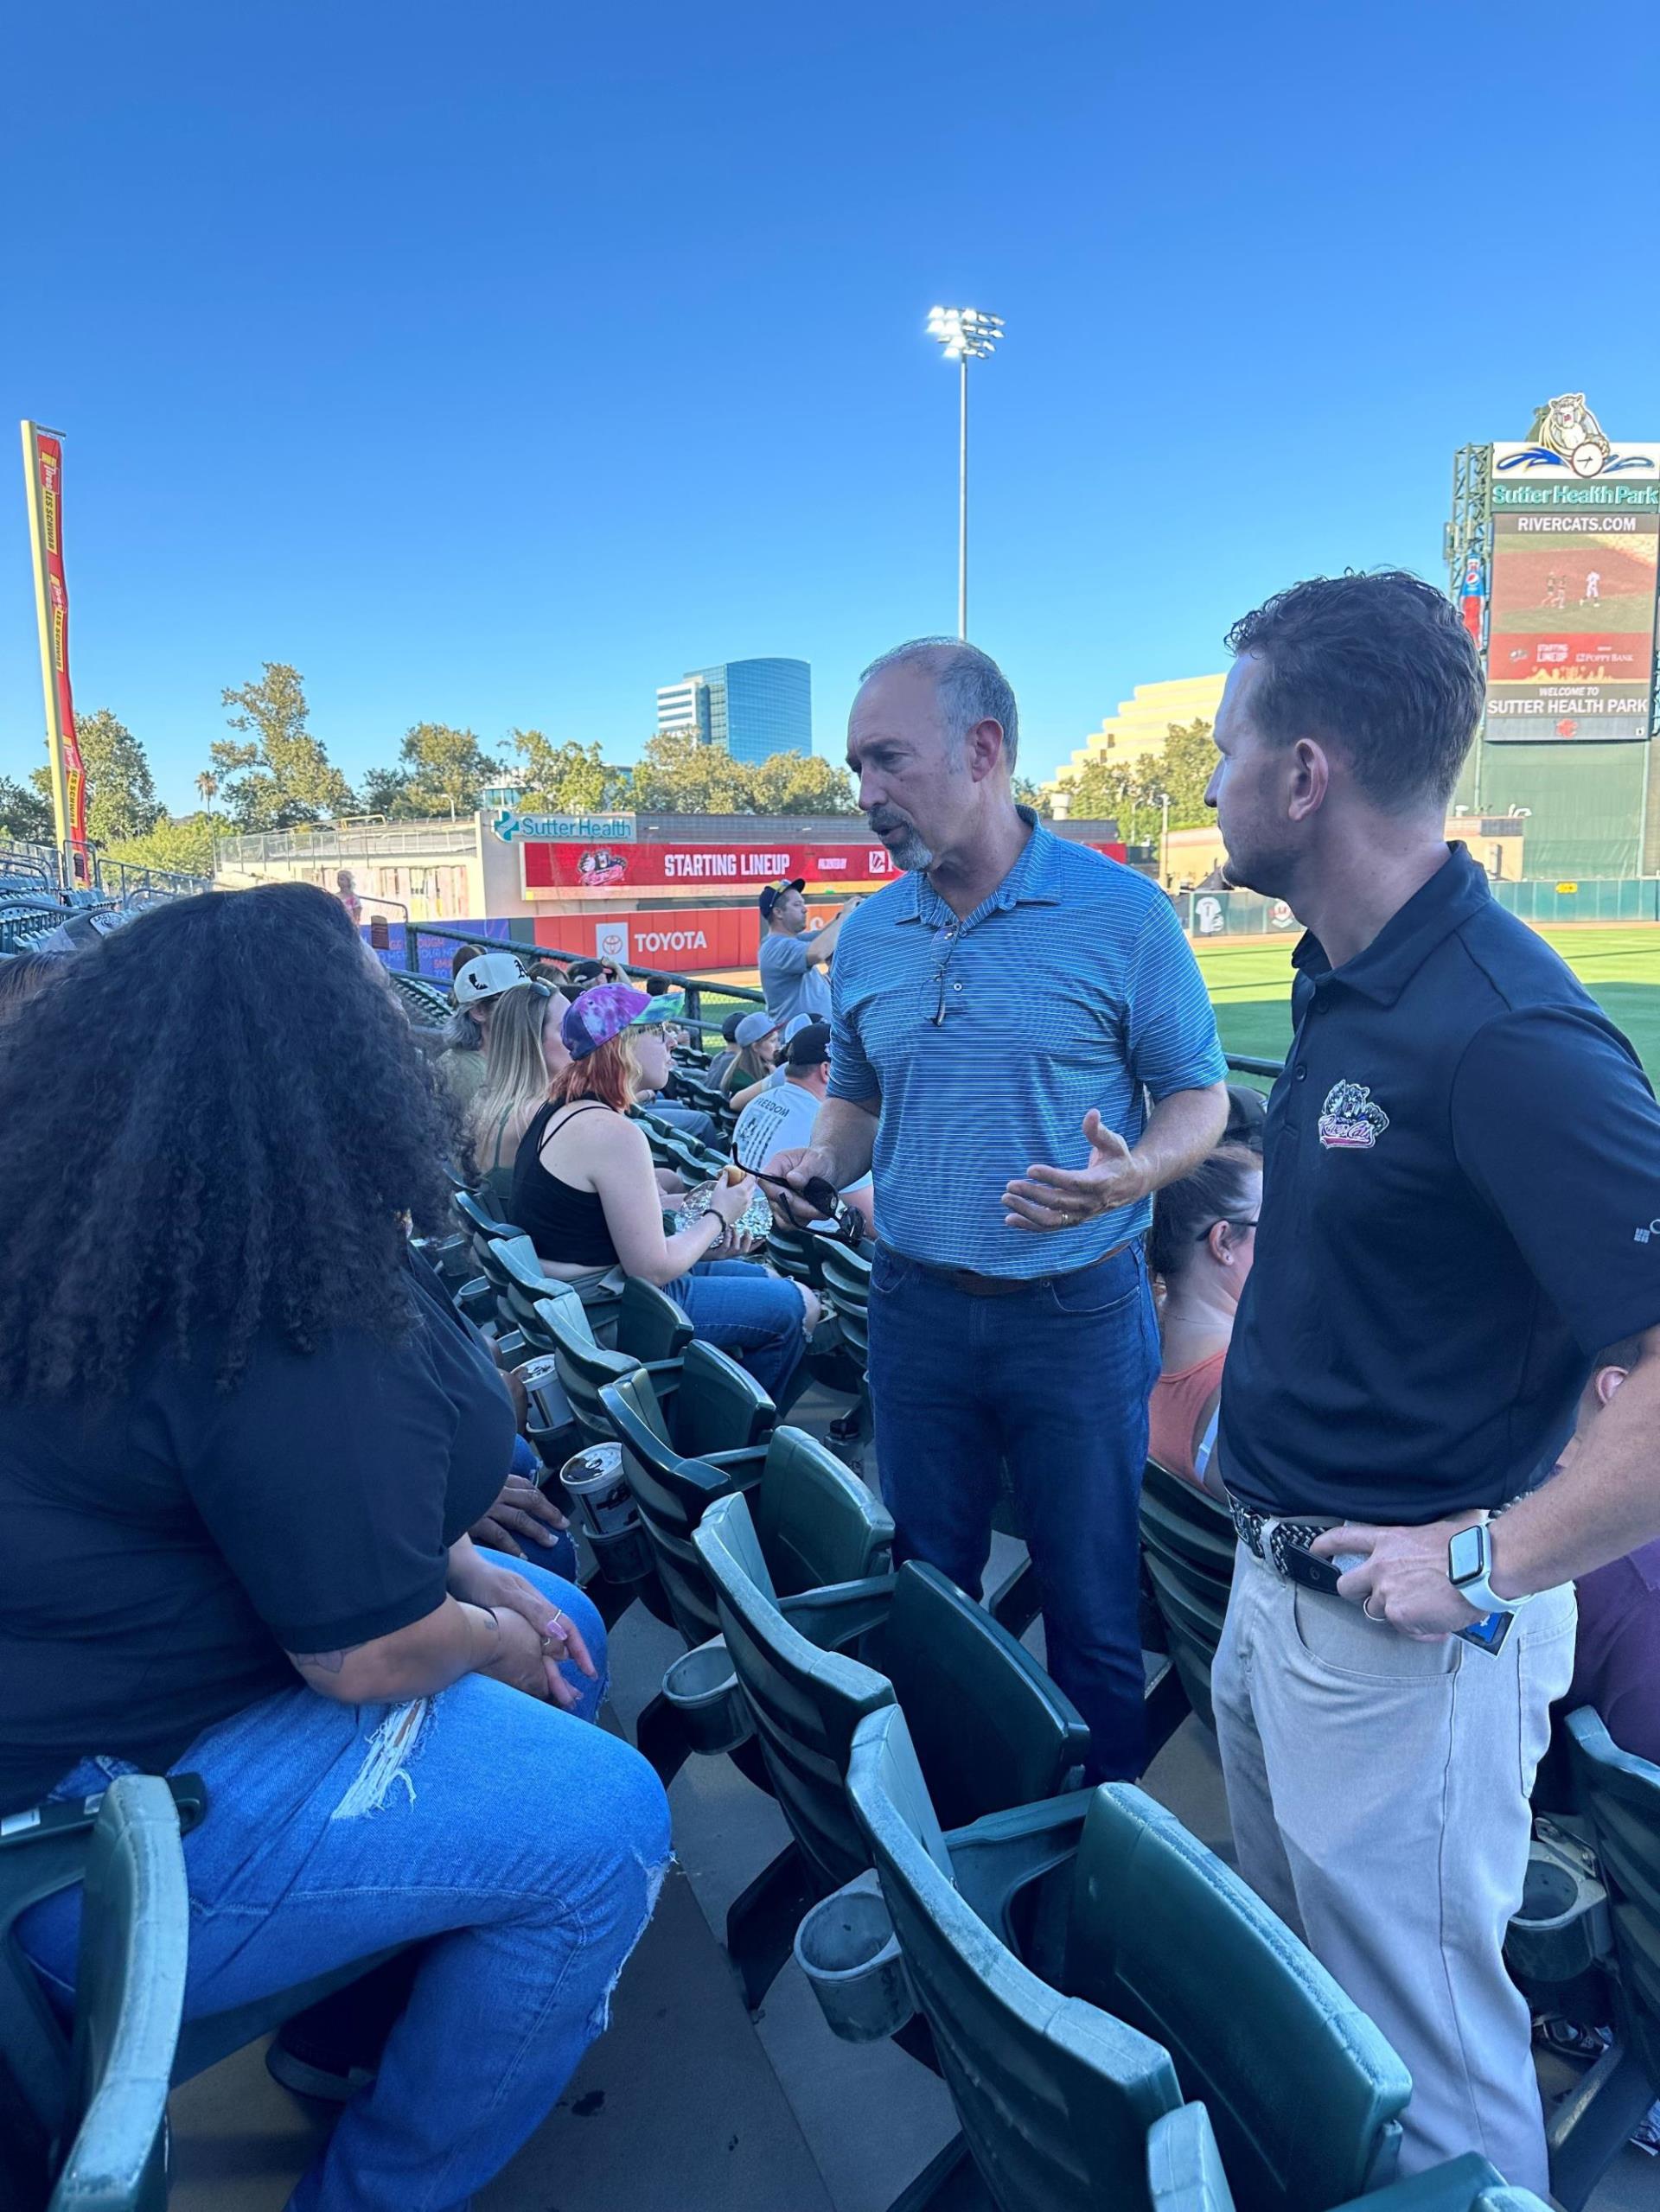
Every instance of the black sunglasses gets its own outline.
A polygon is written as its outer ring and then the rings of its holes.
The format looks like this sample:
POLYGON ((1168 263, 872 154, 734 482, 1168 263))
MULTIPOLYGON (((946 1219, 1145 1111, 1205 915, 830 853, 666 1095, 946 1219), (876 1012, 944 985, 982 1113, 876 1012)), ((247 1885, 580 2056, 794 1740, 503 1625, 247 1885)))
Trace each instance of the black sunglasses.
POLYGON ((865 1229, 861 1215, 843 1202, 834 1186, 827 1178, 814 1176, 799 1188, 782 1178, 757 1170, 748 1170, 758 1182, 771 1184, 802 1200, 820 1219, 827 1218, 834 1221, 840 1239, 855 1246, 863 1242, 865 1229))
POLYGON ((1239 1219, 1232 1217, 1218 1217, 1198 1233, 1193 1241, 1202 1243, 1207 1240, 1212 1228, 1219 1225, 1229 1226, 1237 1230, 1255 1229, 1259 1224, 1259 1217, 1239 1219))

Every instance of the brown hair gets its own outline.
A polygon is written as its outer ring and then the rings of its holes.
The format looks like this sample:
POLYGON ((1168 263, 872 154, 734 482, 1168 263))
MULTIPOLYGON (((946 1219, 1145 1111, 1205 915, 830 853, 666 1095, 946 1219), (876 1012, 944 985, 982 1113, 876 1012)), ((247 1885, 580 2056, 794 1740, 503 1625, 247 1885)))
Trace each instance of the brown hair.
POLYGON ((553 1079, 547 1095, 556 1107, 584 1099, 595 1099, 621 1113, 633 1106, 642 1078, 631 1030, 626 1029, 582 1059, 574 1060, 553 1079))

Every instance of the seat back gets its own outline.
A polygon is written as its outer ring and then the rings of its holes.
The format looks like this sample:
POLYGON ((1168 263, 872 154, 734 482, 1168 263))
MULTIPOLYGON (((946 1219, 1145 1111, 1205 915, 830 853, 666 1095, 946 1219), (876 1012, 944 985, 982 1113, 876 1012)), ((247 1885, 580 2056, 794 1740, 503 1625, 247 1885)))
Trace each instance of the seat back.
POLYGON ((715 1590, 718 1623, 754 1720, 758 1744, 781 1810, 821 1888, 831 1890, 866 1868, 868 1854, 848 1805, 844 1781, 854 1728, 864 1715, 893 1701, 888 1680, 851 1657, 818 1647, 782 1614, 745 1500, 731 1494, 709 1504, 692 1539, 715 1590))
POLYGON ((887 1619, 865 1641, 860 1654, 891 1680, 936 1814, 945 1829, 955 1829, 988 1814, 1057 1795, 1089 1755, 1089 1730, 1076 1710, 1035 1659, 984 1608, 969 1601, 936 1569, 912 1560, 899 1570, 887 1619))
MULTIPOLYGON (((1153 2122, 1147 2140, 1148 2184, 1153 2212, 1235 2212, 1235 2206, 1206 2107, 1193 2101, 1153 2122)), ((1465 2153, 1417 2175, 1386 2202, 1398 2203, 1398 2212, 1549 2212, 1532 2192, 1504 2187, 1495 2168, 1477 2153, 1465 2153)), ((1347 2210, 1361 2212, 1368 2199, 1347 2210)))
POLYGON ((1130 1784, 1109 1784, 1094 1793, 1075 1862, 1063 1970, 1064 1987, 1158 2040, 1171 2054, 1185 2096, 1208 2107, 1240 2212, 1323 2212, 1391 2179, 1412 2081, 1388 2041, 1296 1938, 1227 1867, 1165 1809, 1130 1784))
POLYGON ((680 1306, 662 1290, 639 1278, 630 1278, 624 1284, 616 1312, 615 1348, 644 1363, 680 1359, 693 1338, 693 1326, 680 1306))
POLYGON ((105 1794, 88 1849, 78 1969, 70 2143, 49 2202, 49 2212, 156 2212, 168 2200, 163 2129, 182 2012, 189 1928, 188 1897, 178 1813, 165 1779, 132 1775, 114 1781, 105 1794))
POLYGON ((481 1244, 516 1236, 521 1233, 515 1226, 495 1216, 473 1191, 458 1189, 452 1193, 451 1204, 464 1232, 473 1240, 476 1257, 481 1244))
POLYGON ((530 1237, 516 1235, 482 1243, 477 1253, 479 1265, 495 1295, 497 1319, 503 1329, 520 1330, 531 1353, 552 1351, 552 1342, 546 1340, 535 1311, 538 1304, 561 1287, 546 1274, 530 1237))
POLYGON ((774 1590, 782 1597, 889 1571, 894 1530, 891 1516, 871 1491, 823 1444, 801 1429, 787 1426, 774 1431, 758 1487, 750 1494, 750 1509, 774 1590))
POLYGON ((1210 1679, 1231 1587, 1235 1539, 1230 1516, 1215 1500, 1150 1459, 1145 1468, 1140 1509, 1140 1538, 1145 1565, 1157 1608, 1165 1625, 1171 1660, 1191 1707, 1208 1727, 1214 1728, 1210 1679))
POLYGON ((822 1284, 821 1240, 812 1231, 804 1227, 782 1226, 775 1220, 768 1238, 768 1259, 779 1273, 816 1290, 822 1284))
POLYGON ((856 1733, 847 1782, 851 1800, 873 1857, 913 1992, 932 2033, 934 2047, 974 2162, 999 2212, 1148 2212, 1146 2145, 1149 2126, 1181 2101, 1170 2057, 1144 2034, 1077 1998, 1061 1996, 1021 1965, 953 1887, 950 1862, 902 1713, 891 1705, 864 1718, 856 1733))
POLYGON ((737 1489, 749 1494, 759 1546, 773 1590, 781 1597, 886 1572, 892 1540, 892 1520, 871 1495, 823 1446, 798 1429, 775 1430, 762 1463, 725 1467, 684 1457, 667 1440, 665 1422, 648 1375, 640 1370, 601 1391, 602 1404, 622 1445, 624 1468, 676 1626, 691 1645, 719 1633, 715 1589, 691 1539, 711 1502, 737 1489))
POLYGON ((868 1361, 868 1303, 872 1262, 868 1256, 836 1240, 820 1236, 818 1242, 823 1289, 835 1312, 840 1335, 856 1365, 862 1370, 868 1361))
POLYGON ((621 1445, 623 1468, 675 1626, 689 1645, 702 1643, 719 1632, 713 1588, 691 1539, 709 1503, 734 1487, 731 1473, 684 1457, 667 1439, 663 1414, 648 1376, 642 1366, 600 1390, 601 1406, 621 1445))
POLYGON ((1587 1706, 1567 1716, 1577 1801, 1592 1824, 1593 1839, 1609 1892, 1621 2036, 1642 2061, 1650 2082, 1660 2082, 1660 1767, 1617 1748, 1597 1713, 1587 1706))
POLYGON ((670 1418, 671 1437, 683 1457, 691 1458, 762 1444, 770 1437, 777 1418, 775 1405, 756 1380, 718 1348, 697 1339, 687 1345, 670 1418))
POLYGON ((536 1341, 548 1344, 554 1357, 558 1378, 584 1445, 613 1439, 614 1431, 599 1394, 603 1386, 635 1372, 642 1363, 629 1356, 596 1345, 573 1293, 538 1301, 534 1316, 541 1334, 536 1341))

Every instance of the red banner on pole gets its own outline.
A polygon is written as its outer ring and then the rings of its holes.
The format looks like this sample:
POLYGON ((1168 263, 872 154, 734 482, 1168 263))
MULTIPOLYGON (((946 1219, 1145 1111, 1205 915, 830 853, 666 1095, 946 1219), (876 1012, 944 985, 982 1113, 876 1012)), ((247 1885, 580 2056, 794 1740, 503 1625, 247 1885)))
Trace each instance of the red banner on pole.
POLYGON ((54 431, 36 428, 31 446, 34 481, 29 488, 33 508, 44 651, 47 654, 47 733, 54 754, 53 783, 61 775, 65 817, 57 827, 69 848, 78 883, 92 880, 86 850, 86 776, 75 734, 75 703, 68 679, 68 583, 64 576, 64 445, 54 431))

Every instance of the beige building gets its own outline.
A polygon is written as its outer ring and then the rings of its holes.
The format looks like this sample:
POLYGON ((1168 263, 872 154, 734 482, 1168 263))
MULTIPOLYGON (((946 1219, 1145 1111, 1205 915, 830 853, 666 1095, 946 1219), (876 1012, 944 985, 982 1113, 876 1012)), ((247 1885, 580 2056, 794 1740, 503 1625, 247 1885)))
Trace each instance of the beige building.
POLYGON ((1116 711, 1074 752, 1069 762, 1042 789, 1053 799, 1056 816, 1065 819, 1068 796, 1061 787, 1063 779, 1076 775, 1092 762, 1104 758, 1125 765, 1160 751, 1171 724, 1185 724, 1196 719, 1214 720, 1226 679, 1221 674, 1170 680, 1136 686, 1131 698, 1120 703, 1116 711))

